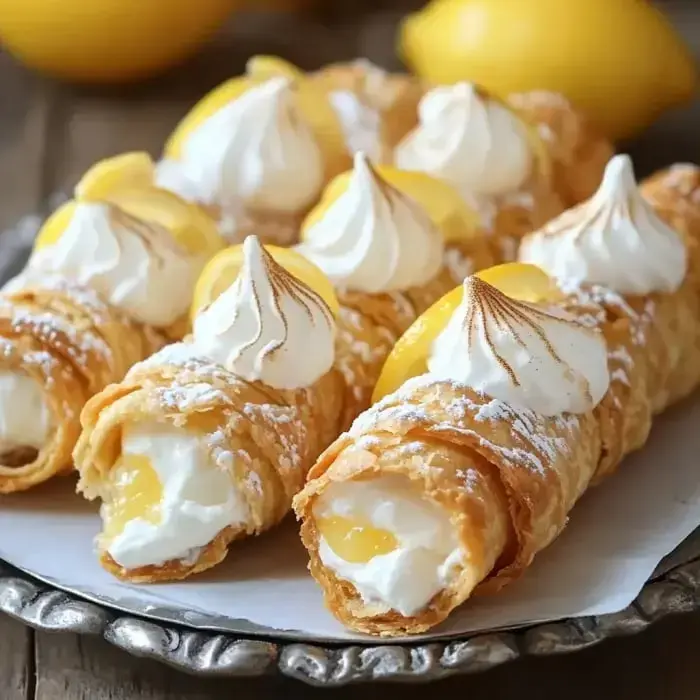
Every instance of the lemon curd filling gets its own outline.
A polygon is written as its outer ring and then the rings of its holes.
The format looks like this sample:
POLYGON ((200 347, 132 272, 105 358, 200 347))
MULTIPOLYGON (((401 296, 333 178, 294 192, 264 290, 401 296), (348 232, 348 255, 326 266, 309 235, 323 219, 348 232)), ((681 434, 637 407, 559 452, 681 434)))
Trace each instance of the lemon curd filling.
POLYGON ((105 507, 104 516, 104 536, 110 541, 122 533, 129 522, 138 519, 157 525, 161 519, 161 503, 163 496, 163 486, 151 460, 144 455, 132 454, 125 454, 120 459, 118 464, 112 473, 110 488, 112 499, 105 507))
POLYGON ((333 515, 328 517, 318 519, 318 528, 328 545, 338 557, 350 563, 366 563, 375 557, 387 554, 395 550, 398 546, 398 540, 391 531, 375 527, 366 519, 359 517, 352 518, 333 515))

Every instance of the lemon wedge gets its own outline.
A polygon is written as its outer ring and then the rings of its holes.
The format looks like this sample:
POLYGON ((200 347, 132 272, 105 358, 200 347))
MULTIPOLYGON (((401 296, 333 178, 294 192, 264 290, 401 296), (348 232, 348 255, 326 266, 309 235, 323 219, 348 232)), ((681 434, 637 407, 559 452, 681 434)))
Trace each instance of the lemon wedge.
MULTIPOLYGON (((243 245, 237 245, 222 250, 210 260, 202 272, 195 287, 191 315, 192 320, 203 309, 214 301, 236 281, 243 264, 243 245)), ((326 303, 334 316, 338 314, 339 304, 333 285, 321 270, 299 253, 290 249, 267 245, 265 249, 277 263, 319 295, 326 303)))
MULTIPOLYGON (((397 342, 386 361, 374 390, 372 399, 375 403, 385 396, 395 391, 409 379, 427 372, 427 359, 430 354, 433 344, 461 303, 463 296, 463 286, 461 285, 445 295, 418 318, 397 342)), ((545 272, 535 265, 517 262, 504 264, 485 269, 475 275, 511 298, 528 303, 540 303, 558 298, 561 294, 555 284, 545 272)))
MULTIPOLYGON (((382 180, 402 193, 418 202, 441 231, 446 242, 456 242, 467 239, 477 234, 479 230, 479 215, 469 208, 462 198, 452 186, 423 172, 401 170, 395 167, 386 165, 372 165, 373 169, 382 180)), ((353 171, 349 170, 335 177, 326 188, 319 203, 307 216, 302 226, 301 235, 302 240, 306 239, 308 230, 324 217, 330 207, 348 188, 353 171)))
POLYGON ((75 198, 80 201, 89 202, 108 201, 112 195, 126 188, 131 189, 145 188, 152 186, 154 179, 154 165, 150 156, 144 152, 130 152, 99 161, 87 171, 75 188, 75 198))

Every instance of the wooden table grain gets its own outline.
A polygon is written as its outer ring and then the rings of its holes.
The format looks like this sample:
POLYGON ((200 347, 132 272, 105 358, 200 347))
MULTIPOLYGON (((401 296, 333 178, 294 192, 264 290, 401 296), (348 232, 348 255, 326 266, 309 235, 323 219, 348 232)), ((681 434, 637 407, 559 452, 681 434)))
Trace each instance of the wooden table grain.
MULTIPOLYGON (((123 150, 144 149, 156 155, 165 137, 198 95, 239 70, 251 53, 279 53, 309 69, 324 62, 364 55, 393 68, 392 13, 384 13, 356 25, 347 21, 333 30, 308 20, 251 16, 237 23, 195 60, 159 80, 138 87, 115 90, 87 90, 61 85, 34 75, 0 52, 0 231, 28 212, 41 212, 52 193, 69 191, 83 171, 97 159, 123 150)), ((697 700, 700 696, 700 618, 699 614, 666 620, 641 636, 614 640, 574 655, 523 660, 481 675, 449 679, 432 687, 376 685, 335 690, 336 697, 374 699, 390 694, 416 699, 427 693, 460 693, 473 698, 507 699, 528 696, 546 699, 586 700, 595 694, 605 698, 651 700, 697 700)), ((207 680, 186 676, 150 661, 131 658, 98 638, 35 632, 6 617, 0 616, 0 700, 205 700, 277 696, 285 692, 297 698, 320 697, 322 692, 282 678, 246 680, 207 680)), ((629 148, 641 170, 647 171, 675 160, 700 162, 700 103, 668 116, 629 148)), ((666 0, 665 5, 700 57, 700 13, 695 0, 666 0)))

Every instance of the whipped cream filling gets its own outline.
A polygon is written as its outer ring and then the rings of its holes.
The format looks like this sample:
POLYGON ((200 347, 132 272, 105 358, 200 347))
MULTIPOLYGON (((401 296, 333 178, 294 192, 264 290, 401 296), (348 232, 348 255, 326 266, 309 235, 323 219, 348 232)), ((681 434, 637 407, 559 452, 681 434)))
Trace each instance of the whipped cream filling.
POLYGON ((463 300, 442 332, 435 341, 427 362, 429 373, 439 379, 455 381, 515 407, 528 409, 545 416, 551 416, 566 412, 581 413, 589 411, 601 401, 610 384, 606 342, 597 330, 585 327, 564 312, 513 300, 473 275, 465 280, 463 300))
POLYGON ((419 106, 419 125, 398 145, 395 157, 396 163, 401 169, 425 171, 438 178, 446 180, 462 193, 471 205, 477 205, 477 209, 488 209, 488 198, 502 196, 518 191, 527 181, 534 165, 534 158, 525 127, 516 115, 498 102, 481 95, 473 84, 462 82, 454 85, 437 87, 426 93, 419 106))
POLYGON ((180 247, 167 230, 158 224, 142 221, 107 203, 81 203, 76 204, 74 215, 56 243, 34 252, 22 277, 23 283, 40 281, 47 275, 59 275, 91 288, 110 304, 140 322, 158 327, 166 327, 176 322, 188 311, 195 282, 205 260, 188 254, 180 247))
POLYGON ((295 214, 306 210, 318 197, 324 182, 324 164, 321 150, 297 103, 293 86, 287 78, 274 78, 248 90, 241 96, 224 106, 192 132, 183 145, 179 161, 162 161, 157 170, 157 182, 185 198, 220 207, 228 215, 234 215, 244 209, 295 214))
POLYGON ((631 159, 626 154, 611 158, 599 189, 590 200, 566 212, 523 240, 519 253, 520 260, 536 264, 555 277, 574 283, 600 284, 622 294, 644 295, 656 292, 672 292, 678 289, 685 277, 687 268, 687 254, 686 247, 680 235, 664 223, 642 196, 636 182, 631 159))
POLYGON ((366 604, 378 604, 397 611, 406 616, 414 615, 428 604, 435 595, 448 586, 457 576, 464 559, 456 531, 446 512, 436 504, 422 497, 404 476, 384 476, 368 481, 331 482, 314 504, 313 513, 316 520, 338 516, 351 519, 358 517, 370 523, 373 527, 390 532, 397 539, 397 546, 392 552, 375 556, 365 563, 350 562, 337 555, 322 535, 319 545, 319 555, 324 565, 335 572, 337 576, 352 583, 366 604))
POLYGON ((0 452, 22 447, 30 447, 39 450, 44 446, 53 428, 53 417, 43 389, 39 383, 33 378, 18 372, 3 370, 0 374, 0 452))
MULTIPOLYGON (((122 438, 122 455, 146 458, 157 475, 162 491, 160 500, 157 504, 158 515, 155 519, 135 518, 128 521, 121 532, 107 546, 107 551, 119 565, 131 569, 143 566, 163 564, 168 561, 196 558, 199 549, 209 543, 227 526, 246 523, 249 517, 248 505, 236 489, 227 463, 217 464, 209 453, 201 435, 173 426, 148 421, 124 426, 122 438)), ((110 504, 102 505, 102 518, 108 523, 110 516, 110 504)), ((127 481, 134 476, 127 468, 119 477, 127 481)))
POLYGON ((334 362, 335 324, 331 311, 319 295, 287 272, 264 250, 255 236, 249 236, 243 244, 244 264, 237 281, 194 320, 193 343, 202 354, 247 380, 261 382, 276 389, 295 389, 309 386, 330 370, 334 362))
POLYGON ((368 293, 399 291, 426 284, 436 276, 441 268, 444 250, 442 235, 423 208, 415 201, 384 181, 372 167, 364 153, 356 153, 354 161, 354 169, 346 190, 328 208, 323 217, 307 230, 304 242, 298 245, 297 250, 314 263, 330 278, 337 287, 368 293))

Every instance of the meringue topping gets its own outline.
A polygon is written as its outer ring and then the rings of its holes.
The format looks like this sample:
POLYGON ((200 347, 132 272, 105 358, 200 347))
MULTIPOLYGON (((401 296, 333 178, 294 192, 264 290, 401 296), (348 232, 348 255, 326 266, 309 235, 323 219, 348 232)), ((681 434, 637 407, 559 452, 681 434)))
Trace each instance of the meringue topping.
POLYGON ((484 198, 506 195, 517 191, 526 183, 534 165, 534 157, 525 127, 518 117, 505 106, 484 96, 473 84, 463 82, 450 86, 436 87, 424 96, 419 106, 419 125, 398 146, 395 159, 398 167, 408 170, 421 170, 450 183, 474 203, 484 198))
POLYGON ((158 327, 169 327, 187 313, 196 279, 206 261, 205 256, 192 256, 179 246, 169 231, 161 225, 136 218, 113 204, 79 202, 76 206, 71 220, 56 243, 34 252, 22 277, 23 283, 42 280, 46 275, 56 274, 69 278, 96 291, 104 300, 138 321, 158 327))
POLYGON ((427 213, 417 202, 383 180, 371 165, 363 153, 356 153, 354 160, 354 169, 345 192, 329 206, 323 217, 306 231, 306 240, 298 246, 298 251, 316 264, 338 287, 368 293, 378 293, 404 290, 427 283, 436 276, 442 265, 444 246, 442 235, 427 213))
POLYGON ((324 181, 324 166, 322 154, 311 129, 300 112, 293 82, 289 78, 276 77, 246 91, 243 95, 224 106, 196 129, 183 145, 180 159, 181 175, 175 173, 176 167, 170 161, 161 173, 160 183, 182 189, 185 197, 197 196, 206 204, 220 206, 226 213, 234 214, 244 209, 273 212, 298 213, 309 207, 318 197, 324 181))
POLYGON ((249 236, 243 244, 244 262, 237 281, 194 319, 193 342, 196 350, 236 374, 250 381, 258 381, 277 389, 295 389, 309 386, 330 370, 334 360, 335 323, 330 309, 318 294, 286 271, 264 250, 256 236, 249 236))
POLYGON ((636 182, 632 162, 628 155, 617 155, 609 162, 599 189, 590 200, 569 210, 523 240, 519 254, 521 260, 537 264, 551 275, 575 284, 583 282, 603 285, 621 294, 643 295, 655 292, 673 292, 682 284, 687 268, 687 251, 682 238, 657 215, 651 205, 642 197, 636 182))
POLYGON ((545 416, 553 416, 564 412, 581 413, 589 411, 601 401, 610 383, 605 340, 597 330, 585 327, 560 310, 544 308, 510 298, 474 275, 464 280, 464 293, 462 302, 434 344, 428 362, 429 373, 440 379, 455 381, 515 407, 528 409, 545 416))

